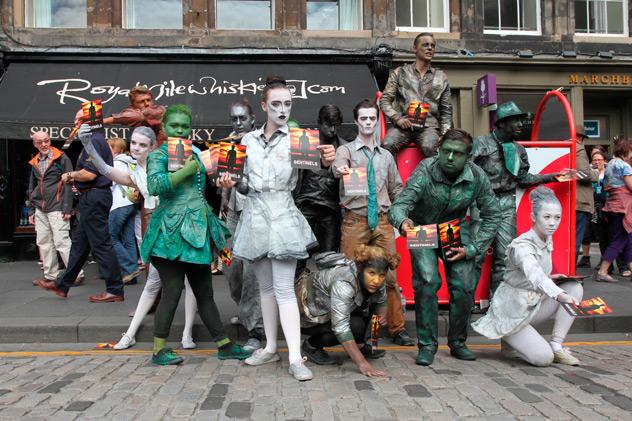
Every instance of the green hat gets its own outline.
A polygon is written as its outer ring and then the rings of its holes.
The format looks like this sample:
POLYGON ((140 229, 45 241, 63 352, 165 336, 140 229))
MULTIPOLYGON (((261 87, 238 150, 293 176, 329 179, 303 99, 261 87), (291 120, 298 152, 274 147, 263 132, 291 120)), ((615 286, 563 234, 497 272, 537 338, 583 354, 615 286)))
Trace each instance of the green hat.
POLYGON ((518 116, 523 117, 527 116, 527 113, 519 109, 515 102, 509 101, 498 106, 496 113, 496 122, 512 117, 518 116))

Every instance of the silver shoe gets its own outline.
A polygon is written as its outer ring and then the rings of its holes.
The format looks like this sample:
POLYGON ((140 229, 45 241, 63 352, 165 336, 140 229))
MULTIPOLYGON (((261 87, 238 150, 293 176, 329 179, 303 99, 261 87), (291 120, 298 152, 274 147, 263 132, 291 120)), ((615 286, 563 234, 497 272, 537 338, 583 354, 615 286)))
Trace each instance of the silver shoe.
POLYGON ((188 336, 183 336, 181 342, 183 350, 184 349, 194 349, 196 348, 196 344, 194 342, 192 337, 188 336))
POLYGON ((554 351, 554 363, 569 365, 574 366, 580 366, 580 361, 574 356, 573 356, 568 348, 563 348, 559 351, 554 351))
POLYGON ((307 359, 304 357, 296 363, 289 364, 289 372, 296 380, 301 381, 307 381, 313 379, 313 375, 311 370, 306 366, 305 367, 304 361, 307 359))
POLYGON ((278 353, 271 353, 267 352, 264 348, 261 348, 256 350, 253 354, 244 361, 247 365, 255 366, 262 365, 267 363, 279 361, 280 357, 278 353))
POLYGON ((262 342, 255 338, 249 338, 248 340, 243 347, 244 350, 249 351, 255 351, 261 348, 262 347, 261 343, 262 342))
POLYGON ((124 332, 121 339, 118 343, 113 346, 113 349, 117 350, 121 350, 129 348, 134 345, 136 344, 135 338, 129 336, 125 333, 124 332))
POLYGON ((504 358, 513 359, 520 359, 521 357, 519 353, 512 347, 506 342, 501 339, 501 353, 504 358))

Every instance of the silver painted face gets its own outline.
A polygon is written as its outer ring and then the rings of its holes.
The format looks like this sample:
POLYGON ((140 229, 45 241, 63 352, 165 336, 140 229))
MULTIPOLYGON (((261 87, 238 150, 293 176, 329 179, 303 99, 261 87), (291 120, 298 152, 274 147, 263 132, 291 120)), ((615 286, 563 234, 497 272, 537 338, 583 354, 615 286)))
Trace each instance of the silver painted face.
POLYGON ((377 123, 378 117, 376 108, 362 108, 358 110, 358 117, 356 121, 356 125, 358 126, 359 133, 366 136, 370 136, 374 134, 377 123))
POLYGON ((230 114, 230 120, 233 131, 240 134, 246 133, 252 131, 254 128, 255 120, 254 115, 250 114, 247 108, 241 105, 236 105, 231 107, 230 114))
POLYGON ((133 133, 131 137, 130 146, 130 152, 132 157, 137 160, 144 161, 146 160, 147 156, 151 149, 151 142, 149 138, 137 133, 133 133))
POLYGON ((262 105, 263 110, 267 113, 268 120, 279 126, 285 125, 290 116, 292 104, 292 99, 291 94, 288 89, 279 88, 277 89, 273 89, 268 92, 268 97, 267 101, 263 102, 262 105))
POLYGON ((537 214, 532 214, 533 228, 541 237, 547 237, 552 235, 558 228, 561 222, 562 212, 561 206, 556 203, 542 203, 541 207, 537 214))

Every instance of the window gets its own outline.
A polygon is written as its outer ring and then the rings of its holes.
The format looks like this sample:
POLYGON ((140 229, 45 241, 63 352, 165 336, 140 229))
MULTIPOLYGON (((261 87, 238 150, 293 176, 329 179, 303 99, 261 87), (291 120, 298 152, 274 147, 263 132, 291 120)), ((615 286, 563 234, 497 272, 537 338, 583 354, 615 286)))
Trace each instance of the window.
POLYGON ((627 13, 627 1, 623 0, 584 0, 582 1, 575 1, 575 32, 585 34, 600 34, 627 35, 627 13))
POLYGON ((359 0, 307 0, 307 30, 357 30, 361 29, 360 21, 361 19, 361 6, 359 0))
POLYGON ((216 25, 217 29, 259 29, 264 30, 273 28, 273 9, 271 0, 216 0, 216 25))
POLYGON ((540 35, 540 5, 538 0, 484 0, 484 33, 513 33, 529 35, 540 35))
POLYGON ((83 28, 87 27, 87 13, 86 0, 26 0, 25 7, 26 26, 30 27, 49 28, 83 28))
POLYGON ((396 25, 398 30, 411 31, 436 31, 445 32, 449 30, 449 9, 448 0, 396 0, 396 25))
POLYGON ((123 0, 123 27, 134 29, 183 29, 183 17, 182 0, 123 0))

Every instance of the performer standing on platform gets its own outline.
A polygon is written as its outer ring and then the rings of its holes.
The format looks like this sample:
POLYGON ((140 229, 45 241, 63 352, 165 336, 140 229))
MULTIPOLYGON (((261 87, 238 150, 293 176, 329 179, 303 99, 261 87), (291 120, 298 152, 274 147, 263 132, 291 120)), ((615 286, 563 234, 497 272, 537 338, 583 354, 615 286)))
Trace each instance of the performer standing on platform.
MULTIPOLYGON (((438 156, 423 161, 408 178, 406 186, 389 210, 389 221, 405 235, 407 230, 419 225, 437 224, 459 218, 460 222, 460 232, 462 247, 450 249, 456 254, 444 260, 446 276, 450 297, 448 343, 451 355, 462 360, 474 360, 477 356, 466 347, 467 332, 475 291, 478 281, 473 272, 475 257, 487 249, 482 245, 489 243, 493 237, 499 220, 497 202, 488 179, 483 170, 468 160, 472 147, 472 137, 462 129, 449 129, 440 140, 438 156), (465 219, 467 211, 472 204, 476 204, 480 210, 481 226, 476 236, 471 236, 469 226, 465 219)), ((417 365, 431 365, 438 346, 438 309, 437 292, 441 285, 437 262, 440 254, 437 249, 410 249, 413 274, 418 348, 417 365)))
MULTIPOLYGON (((516 188, 521 187, 528 187, 546 183, 555 182, 562 173, 544 174, 539 175, 529 173, 530 166, 526 149, 515 141, 523 129, 523 121, 527 114, 519 109, 515 102, 511 101, 498 106, 496 113, 496 124, 497 128, 488 134, 475 138, 472 154, 472 161, 483 169, 488 176, 499 203, 500 220, 493 244, 493 262, 490 286, 491 297, 504 277, 505 261, 506 250, 511 241, 516 237, 516 188)), ((476 270, 479 279, 485 255, 484 251, 477 256, 476 270)), ((481 244, 487 249, 490 244, 481 244)), ((479 221, 474 212, 473 219, 479 221)))
MULTIPOLYGON (((341 193, 340 200, 344 213, 341 231, 341 251, 350 259, 354 258, 357 247, 362 244, 380 247, 389 253, 395 250, 394 230, 387 220, 387 213, 392 203, 402 190, 402 182, 392 155, 375 143, 375 131, 377 123, 378 109, 372 101, 365 99, 355 106, 353 113, 355 122, 358 127, 358 137, 353 141, 338 148, 334 165, 334 174, 338 177, 349 174, 349 168, 367 167, 368 196, 351 196, 341 193)), ((389 270, 386 280, 388 309, 387 316, 390 337, 396 345, 411 346, 415 343, 406 330, 399 287, 394 272, 389 270)))
MULTIPOLYGON (((443 71, 430 65, 436 50, 436 42, 434 37, 431 33, 423 32, 414 39, 413 50, 416 59, 414 63, 406 64, 393 70, 390 75, 379 104, 385 115, 393 124, 383 140, 384 148, 395 154, 414 140, 426 158, 437 154, 437 143, 440 136, 452 127, 452 113, 451 92, 447 76, 443 71), (407 114, 411 101, 416 101, 429 104, 429 110, 422 127, 414 126, 407 114)), ((420 103, 415 110, 421 111, 420 103)))

